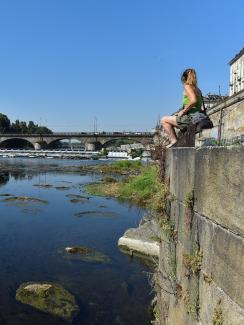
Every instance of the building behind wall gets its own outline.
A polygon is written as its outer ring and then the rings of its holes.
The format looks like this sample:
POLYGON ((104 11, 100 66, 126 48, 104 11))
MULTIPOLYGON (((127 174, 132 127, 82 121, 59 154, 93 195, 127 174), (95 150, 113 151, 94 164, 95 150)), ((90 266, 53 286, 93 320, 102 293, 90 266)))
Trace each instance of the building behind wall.
POLYGON ((244 89, 244 48, 242 48, 242 50, 229 62, 230 68, 230 96, 235 94, 244 89))
POLYGON ((228 96, 224 96, 219 94, 220 95, 214 94, 210 94, 210 93, 208 94, 204 96, 203 96, 205 107, 207 110, 218 104, 219 104, 224 101, 228 98, 228 96))

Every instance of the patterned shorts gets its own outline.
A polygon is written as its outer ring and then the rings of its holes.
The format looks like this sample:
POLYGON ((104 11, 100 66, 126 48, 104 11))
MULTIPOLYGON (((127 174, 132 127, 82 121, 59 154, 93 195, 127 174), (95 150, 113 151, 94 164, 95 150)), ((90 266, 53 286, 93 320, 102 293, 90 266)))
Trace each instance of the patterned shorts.
POLYGON ((191 120, 190 115, 184 115, 182 116, 176 116, 177 127, 182 131, 185 132, 188 127, 191 123, 191 120))

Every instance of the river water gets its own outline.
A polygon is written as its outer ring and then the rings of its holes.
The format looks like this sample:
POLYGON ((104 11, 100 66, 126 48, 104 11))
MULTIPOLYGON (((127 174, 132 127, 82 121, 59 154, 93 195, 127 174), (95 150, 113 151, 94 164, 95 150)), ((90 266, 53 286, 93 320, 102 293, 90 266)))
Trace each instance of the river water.
POLYGON ((141 260, 127 256, 119 251, 117 241, 126 229, 137 226, 145 211, 135 206, 130 207, 125 203, 121 203, 116 200, 92 196, 84 203, 72 203, 70 195, 86 195, 83 188, 84 184, 97 180, 100 176, 95 175, 56 171, 50 168, 101 162, 25 159, 2 159, 0 161, 0 195, 29 196, 48 201, 47 204, 22 203, 18 204, 4 201, 8 196, 0 196, 0 325, 15 325, 54 325, 67 324, 63 320, 37 310, 30 306, 22 304, 15 300, 15 293, 21 283, 31 281, 38 282, 45 281, 58 283, 74 295, 80 308, 80 314, 73 320, 72 325, 84 324, 89 325, 114 325, 142 325, 150 324, 151 315, 149 311, 151 289, 148 280, 148 274, 150 270, 141 260), (110 258, 110 263, 96 263, 64 258, 63 254, 64 248, 72 246, 86 246, 97 250, 110 258), (50 184, 48 188, 37 185, 50 184))

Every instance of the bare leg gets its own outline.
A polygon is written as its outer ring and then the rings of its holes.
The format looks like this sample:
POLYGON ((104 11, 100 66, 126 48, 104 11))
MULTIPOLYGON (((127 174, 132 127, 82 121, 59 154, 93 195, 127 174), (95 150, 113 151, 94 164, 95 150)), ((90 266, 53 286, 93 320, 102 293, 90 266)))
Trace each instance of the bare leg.
POLYGON ((177 125, 176 121, 176 117, 174 116, 166 116, 161 119, 161 123, 165 132, 168 136, 170 141, 170 145, 167 147, 169 147, 176 143, 177 141, 176 133, 175 132, 174 127, 178 126, 177 125))

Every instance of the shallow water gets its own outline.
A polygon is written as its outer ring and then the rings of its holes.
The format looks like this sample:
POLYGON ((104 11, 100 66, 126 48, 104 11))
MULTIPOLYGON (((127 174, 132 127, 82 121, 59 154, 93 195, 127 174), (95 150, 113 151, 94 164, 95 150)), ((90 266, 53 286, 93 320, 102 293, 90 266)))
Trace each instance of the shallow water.
MULTIPOLYGON (((117 244, 118 239, 128 228, 137 226, 144 212, 137 207, 130 207, 124 203, 120 203, 116 200, 90 196, 90 200, 81 200, 82 202, 71 202, 73 195, 86 195, 83 190, 83 184, 96 180, 100 176, 48 172, 48 164, 54 163, 42 160, 20 159, 7 160, 1 159, 1 163, 22 166, 23 170, 18 169, 15 173, 0 175, 0 194, 10 194, 14 196, 28 196, 48 201, 47 205, 36 202, 27 202, 20 204, 5 202, 6 197, 0 195, 0 324, 14 325, 65 324, 63 320, 36 310, 15 300, 15 292, 21 283, 32 281, 46 281, 58 283, 75 295, 80 311, 79 315, 73 320, 72 324, 102 325, 117 324, 121 325, 150 324, 151 315, 149 309, 151 297, 147 274, 150 270, 142 261, 128 257, 119 251, 117 244), (64 258, 63 249, 71 246, 86 246, 97 250, 110 258, 111 263, 96 263, 64 258), (47 164, 47 172, 38 173, 38 164, 47 164), (35 172, 26 172, 34 164, 36 168, 35 172), (33 186, 39 184, 49 184, 53 187, 33 186)), ((77 161, 55 161, 55 164, 77 164, 77 161)), ((89 164, 86 160, 78 164, 89 164)))

